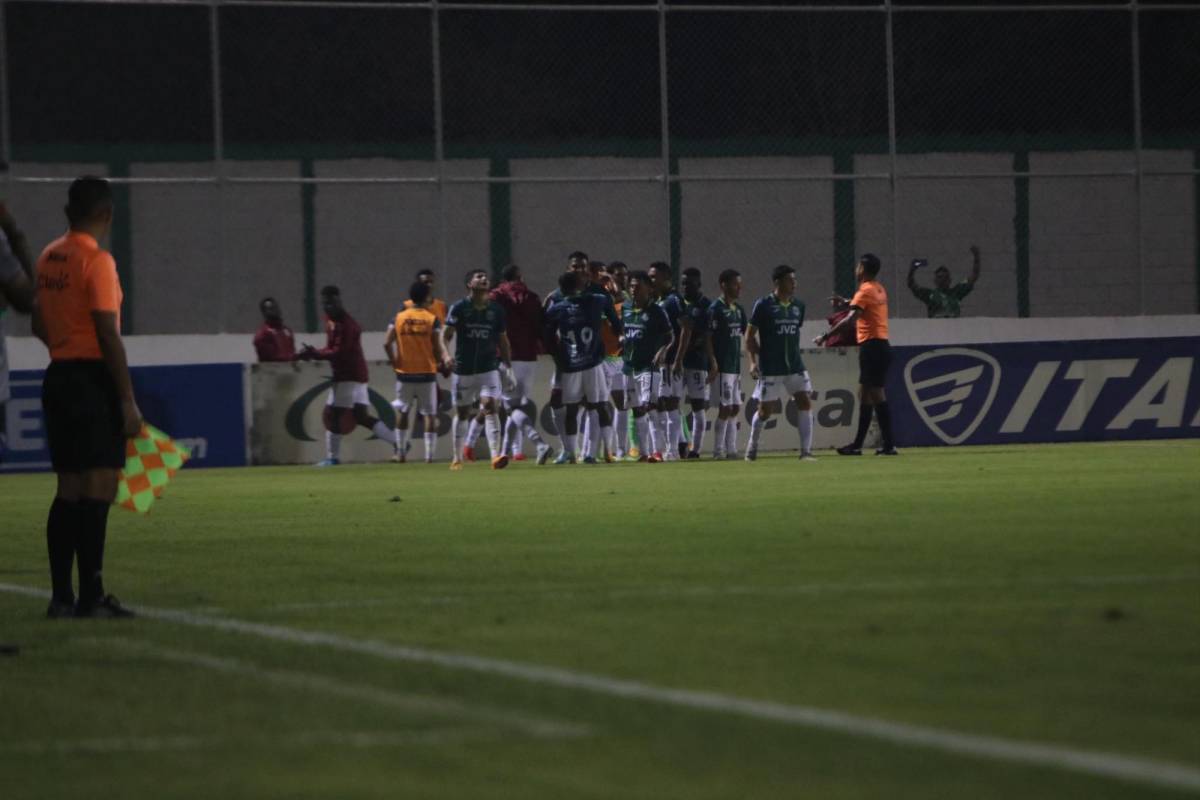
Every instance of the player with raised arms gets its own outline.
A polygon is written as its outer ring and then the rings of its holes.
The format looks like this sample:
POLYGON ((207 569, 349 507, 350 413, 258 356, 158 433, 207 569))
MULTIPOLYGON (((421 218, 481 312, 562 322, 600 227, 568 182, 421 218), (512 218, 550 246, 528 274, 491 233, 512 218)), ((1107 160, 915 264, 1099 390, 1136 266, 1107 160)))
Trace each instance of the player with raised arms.
POLYGON ((707 316, 709 333, 706 344, 710 357, 715 360, 718 371, 719 407, 715 424, 713 458, 737 458, 737 428, 738 414, 742 401, 740 378, 743 338, 747 323, 746 313, 738 301, 742 288, 742 279, 738 270, 726 269, 718 276, 722 294, 709 307, 707 316))
POLYGON ((622 350, 628 395, 640 444, 639 461, 660 462, 664 459, 660 450, 667 442, 660 423, 660 413, 657 408, 663 368, 674 337, 670 321, 662 307, 654 300, 653 281, 647 271, 632 271, 628 277, 630 299, 622 305, 622 350))

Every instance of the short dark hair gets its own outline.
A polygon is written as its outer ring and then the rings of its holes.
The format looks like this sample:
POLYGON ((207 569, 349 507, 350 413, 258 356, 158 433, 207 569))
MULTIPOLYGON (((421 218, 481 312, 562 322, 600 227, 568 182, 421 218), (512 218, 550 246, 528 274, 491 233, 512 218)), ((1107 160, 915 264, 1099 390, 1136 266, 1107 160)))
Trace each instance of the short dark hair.
POLYGON ((652 269, 658 272, 664 273, 668 277, 672 277, 673 273, 671 266, 665 262, 659 261, 649 264, 649 269, 652 269))
POLYGON ((70 225, 75 225, 85 222, 101 212, 112 208, 113 204, 112 190, 107 180, 89 175, 75 179, 70 186, 68 192, 68 202, 64 209, 70 225))
POLYGON ((620 261, 613 261, 608 264, 608 269, 610 273, 618 269, 618 268, 628 270, 628 266, 624 262, 620 261))
POLYGON ((724 284, 732 281, 740 276, 740 272, 734 269, 726 269, 721 272, 718 279, 720 284, 724 284))
POLYGON ((435 274, 433 270, 428 268, 423 268, 417 272, 415 277, 419 279, 421 277, 426 275, 433 276, 435 274))
POLYGON ((519 266, 515 264, 510 264, 501 271, 501 278, 505 281, 514 281, 520 278, 521 271, 519 266))
POLYGON ((686 268, 682 271, 682 276, 693 277, 701 277, 701 270, 694 267, 690 267, 686 268))
POLYGON ((587 254, 581 251, 574 251, 568 255, 568 261, 577 260, 575 259, 590 260, 587 254))
POLYGON ((649 284, 650 282, 650 277, 648 271, 644 270, 635 270, 627 274, 628 280, 637 280, 642 283, 649 284))
POLYGON ((795 273, 795 269, 786 264, 781 264, 772 269, 772 282, 778 281, 786 277, 787 275, 795 273))
POLYGON ((413 304, 417 306, 421 305, 429 298, 431 291, 428 284, 420 281, 416 281, 410 286, 409 297, 413 304))
POLYGON ((335 285, 326 285, 321 289, 320 293, 322 297, 340 296, 340 289, 335 285))
POLYGON ((468 270, 465 274, 464 279, 464 285, 468 285, 472 279, 476 274, 482 273, 486 274, 488 272, 486 270, 479 268, 473 268, 468 270))
POLYGON ((278 306, 278 301, 274 297, 268 296, 261 299, 259 303, 259 308, 261 312, 265 305, 269 302, 274 303, 278 306))
POLYGON ((574 294, 579 289, 579 277, 577 273, 571 270, 563 272, 559 277, 558 282, 559 289, 564 296, 574 294))
POLYGON ((881 263, 879 258, 875 255, 871 253, 866 253, 861 256, 859 260, 864 269, 864 273, 870 277, 875 277, 879 272, 881 268, 881 263))

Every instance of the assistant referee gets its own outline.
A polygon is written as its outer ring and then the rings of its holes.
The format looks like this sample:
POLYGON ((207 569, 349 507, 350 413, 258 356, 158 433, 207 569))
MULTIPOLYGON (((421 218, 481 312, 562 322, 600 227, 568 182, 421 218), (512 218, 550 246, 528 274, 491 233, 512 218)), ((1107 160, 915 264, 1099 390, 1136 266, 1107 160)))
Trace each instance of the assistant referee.
POLYGON ((57 478, 57 491, 47 520, 47 541, 53 592, 47 617, 129 617, 134 615, 103 589, 102 575, 108 511, 116 494, 119 471, 125 461, 125 440, 139 432, 143 420, 135 400, 120 332, 120 308, 123 296, 113 257, 98 244, 109 234, 113 219, 113 197, 108 181, 87 175, 72 182, 65 210, 70 230, 47 246, 36 263, 37 303, 34 314, 34 332, 48 347, 51 359, 43 382, 42 403, 51 459, 57 478), (79 595, 76 603, 72 585, 73 560, 78 559, 79 595))

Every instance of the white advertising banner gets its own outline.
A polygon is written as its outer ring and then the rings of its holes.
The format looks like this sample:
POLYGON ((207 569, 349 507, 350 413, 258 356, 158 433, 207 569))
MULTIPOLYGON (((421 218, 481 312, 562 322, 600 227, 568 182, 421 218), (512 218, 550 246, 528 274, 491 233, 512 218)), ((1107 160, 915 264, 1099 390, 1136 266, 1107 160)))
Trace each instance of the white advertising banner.
MULTIPOLYGON (((330 366, 319 362, 298 362, 291 364, 255 364, 250 368, 251 420, 251 463, 260 465, 316 462, 325 456, 325 432, 323 413, 331 384, 330 366)), ((852 440, 857 418, 857 349, 830 348, 803 352, 814 390, 814 448, 821 449, 839 446, 852 440)), ((394 373, 385 361, 369 362, 369 394, 373 414, 393 426, 394 373)), ((385 461, 392 455, 392 443, 378 441, 367 429, 360 427, 342 438, 340 457, 343 462, 385 461)), ((798 451, 797 411, 790 400, 783 415, 772 418, 763 433, 759 451, 798 451)), ((552 361, 544 356, 538 362, 531 413, 543 435, 554 432, 548 405, 552 361)), ((438 379, 442 388, 439 399, 439 461, 449 461, 450 404, 447 380, 438 379)), ((739 415, 743 421, 738 446, 744 447, 756 402, 751 398, 755 382, 743 373, 742 388, 746 403, 739 415)), ((711 435, 705 441, 704 456, 711 454, 711 435)), ((709 423, 716 418, 716 406, 710 403, 709 423)), ((680 404, 686 415, 690 410, 686 399, 680 404)), ((557 436, 548 437, 557 450, 557 436)))

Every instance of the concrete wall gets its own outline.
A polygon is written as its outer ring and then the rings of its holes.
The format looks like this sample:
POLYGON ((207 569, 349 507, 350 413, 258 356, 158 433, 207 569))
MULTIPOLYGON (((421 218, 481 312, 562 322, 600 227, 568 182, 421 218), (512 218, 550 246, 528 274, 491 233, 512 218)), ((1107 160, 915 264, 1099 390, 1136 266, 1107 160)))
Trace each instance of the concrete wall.
MULTIPOLYGON (((796 266, 811 319, 823 314, 834 283, 834 242, 837 231, 853 230, 856 252, 874 251, 883 258, 894 318, 920 316, 924 310, 904 287, 905 264, 918 255, 948 266, 956 278, 968 274, 972 241, 983 249, 983 277, 963 308, 967 316, 1017 316, 1015 206, 1017 192, 1009 153, 942 153, 898 156, 894 238, 892 190, 886 178, 855 181, 853 219, 836 219, 832 180, 730 182, 686 180, 701 175, 829 174, 833 169, 830 157, 680 159, 679 209, 680 265, 701 267, 711 291, 718 271, 733 266, 744 272, 748 299, 768 291, 770 267, 785 262, 796 266), (912 178, 916 172, 1001 174, 996 178, 912 178)), ((350 310, 369 329, 380 327, 400 303, 416 270, 427 266, 439 271, 438 294, 451 299, 461 294, 461 274, 468 268, 492 265, 493 241, 511 241, 511 258, 525 268, 530 284, 542 294, 551 289, 568 252, 579 247, 602 260, 622 259, 636 268, 669 256, 671 224, 658 159, 513 159, 508 166, 514 178, 581 177, 577 182, 515 182, 495 201, 487 184, 449 184, 443 189, 444 223, 435 186, 428 184, 319 184, 313 191, 312 250, 316 285, 339 284, 350 310), (509 214, 510 231, 490 230, 497 207, 509 214), (587 183, 582 178, 632 176, 628 181, 587 183)), ((292 327, 303 329, 305 235, 300 184, 137 185, 130 188, 133 271, 131 311, 139 334, 251 331, 258 323, 257 300, 265 294, 277 296, 292 327)), ((1029 180, 1030 305, 1033 316, 1106 316, 1138 313, 1137 196, 1133 178, 1119 177, 1037 177, 1029 180)), ((1196 312, 1195 176, 1148 176, 1142 190, 1145 308, 1151 314, 1196 312)), ((61 232, 65 183, 10 184, 5 197, 38 248, 61 232)), ((314 163, 317 177, 434 177, 435 163, 362 159, 314 163)), ((1031 153, 1033 172, 1130 169, 1131 153, 1031 153)), ((293 178, 301 174, 296 161, 228 163, 230 174, 293 178)), ((105 172, 101 164, 16 165, 13 175, 67 176, 105 172)), ((134 164, 131 175, 146 178, 206 174, 212 164, 134 164)), ((1191 169, 1191 151, 1146 152, 1146 169, 1191 169)), ((485 176, 487 160, 447 161, 448 176, 485 176)), ((889 158, 873 154, 854 159, 857 173, 887 173, 889 158)), ((28 331, 27 323, 6 314, 10 333, 28 331)))

